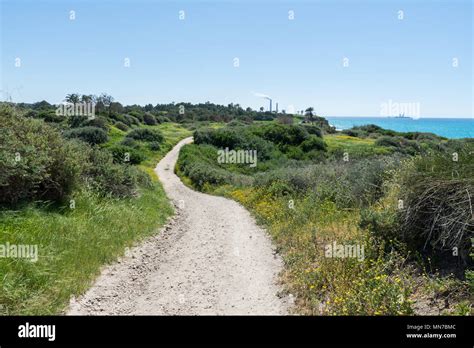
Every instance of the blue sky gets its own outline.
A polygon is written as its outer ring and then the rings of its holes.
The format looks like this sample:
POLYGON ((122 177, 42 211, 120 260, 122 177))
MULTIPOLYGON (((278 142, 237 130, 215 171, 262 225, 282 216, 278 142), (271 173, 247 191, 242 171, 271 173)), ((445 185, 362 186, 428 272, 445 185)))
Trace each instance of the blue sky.
POLYGON ((34 102, 45 99, 51 102, 60 102, 68 92, 92 94, 108 93, 124 104, 140 104, 188 101, 193 102, 237 103, 256 109, 269 104, 254 93, 268 94, 284 109, 300 110, 313 105, 318 114, 329 116, 380 116, 381 103, 389 101, 401 103, 419 103, 422 117, 473 117, 472 4, 470 0, 393 1, 389 0, 281 1, 248 0, 230 1, 87 1, 1 0, 1 78, 2 100, 9 96, 14 101, 34 102), (21 67, 15 67, 15 58, 21 58, 21 67), (130 58, 130 67, 124 67, 124 58, 130 58), (70 20, 70 10, 75 11, 75 20, 70 20), (184 11, 186 19, 180 20, 179 11, 184 11), (294 20, 289 20, 289 11, 294 11, 294 20), (239 67, 234 66, 234 58, 239 58, 239 67), (453 58, 458 59, 458 67, 453 67, 453 58), (348 58, 348 67, 343 66, 344 58, 348 58), (399 10, 403 10, 403 20, 399 19, 399 10))

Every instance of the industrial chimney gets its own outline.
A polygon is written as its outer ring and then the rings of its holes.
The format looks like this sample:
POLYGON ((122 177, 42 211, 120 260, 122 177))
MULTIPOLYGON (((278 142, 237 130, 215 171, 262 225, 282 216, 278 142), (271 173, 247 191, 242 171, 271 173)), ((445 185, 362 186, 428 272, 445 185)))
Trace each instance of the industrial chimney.
POLYGON ((272 111, 272 99, 269 98, 270 103, 269 104, 269 108, 271 114, 272 111))

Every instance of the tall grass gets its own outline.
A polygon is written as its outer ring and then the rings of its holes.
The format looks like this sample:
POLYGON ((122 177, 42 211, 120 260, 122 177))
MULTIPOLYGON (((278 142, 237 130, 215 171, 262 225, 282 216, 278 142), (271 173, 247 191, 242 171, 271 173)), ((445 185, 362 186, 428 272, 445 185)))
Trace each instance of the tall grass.
POLYGON ((0 272, 2 276, 0 292, 0 313, 6 315, 33 315, 56 314, 60 312, 67 306, 70 296, 84 292, 99 273, 101 266, 113 261, 124 252, 124 248, 143 238, 156 232, 157 227, 163 224, 167 218, 173 211, 160 185, 156 184, 152 189, 141 190, 139 198, 133 199, 104 199, 87 192, 78 193, 75 197, 75 210, 65 206, 59 211, 53 211, 32 207, 19 211, 0 211, 0 244, 6 243, 28 245, 38 245, 38 262, 17 258, 0 258, 0 272))

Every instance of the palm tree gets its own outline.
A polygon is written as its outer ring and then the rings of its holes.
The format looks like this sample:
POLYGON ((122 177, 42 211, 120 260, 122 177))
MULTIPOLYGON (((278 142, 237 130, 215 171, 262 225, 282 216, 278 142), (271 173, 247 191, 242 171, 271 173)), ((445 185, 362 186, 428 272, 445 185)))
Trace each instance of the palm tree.
POLYGON ((84 103, 88 103, 92 102, 93 98, 93 96, 91 95, 82 95, 81 97, 81 101, 84 103))
POLYGON ((66 95, 65 101, 69 103, 71 103, 75 106, 80 100, 79 94, 75 93, 70 94, 66 95))

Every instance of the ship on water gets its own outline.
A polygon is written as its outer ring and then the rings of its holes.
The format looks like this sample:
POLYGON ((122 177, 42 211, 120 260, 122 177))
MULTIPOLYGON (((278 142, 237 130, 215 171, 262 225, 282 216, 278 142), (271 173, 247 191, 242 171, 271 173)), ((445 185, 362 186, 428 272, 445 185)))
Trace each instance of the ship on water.
POLYGON ((404 112, 403 114, 399 114, 398 116, 394 116, 394 118, 405 118, 409 119, 413 118, 409 116, 405 116, 404 112))

